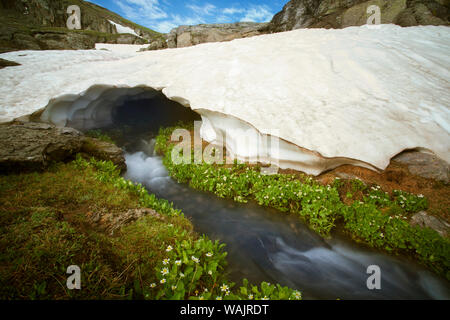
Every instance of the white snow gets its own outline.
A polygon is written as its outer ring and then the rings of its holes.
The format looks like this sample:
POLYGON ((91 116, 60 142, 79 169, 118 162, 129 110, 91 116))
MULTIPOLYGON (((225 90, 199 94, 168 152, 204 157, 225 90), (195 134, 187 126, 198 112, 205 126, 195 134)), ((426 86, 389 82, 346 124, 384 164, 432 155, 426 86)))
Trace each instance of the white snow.
POLYGON ((121 34, 130 34, 134 35, 138 37, 140 37, 135 31, 135 30, 129 27, 125 26, 122 25, 110 20, 108 20, 111 24, 115 26, 118 33, 121 34))
POLYGON ((145 48, 149 46, 148 44, 141 45, 123 44, 112 44, 100 43, 96 43, 95 48, 98 50, 105 50, 111 51, 115 53, 122 54, 128 54, 126 55, 133 54, 140 51, 140 49, 145 48))
MULTIPOLYGON (((283 167, 291 167, 315 174, 344 163, 349 163, 385 169, 392 157, 404 150, 419 147, 429 149, 449 163, 450 156, 450 28, 433 26, 404 28, 392 25, 384 25, 377 29, 371 29, 366 26, 348 28, 340 30, 304 29, 220 43, 209 43, 187 48, 128 54, 104 51, 30 51, 1 54, 1 58, 20 62, 22 66, 0 69, 0 121, 5 121, 34 112, 47 106, 43 119, 64 125, 76 109, 86 108, 85 117, 95 117, 97 106, 103 110, 117 98, 111 88, 145 86, 160 90, 169 98, 192 108, 208 120, 201 133, 211 140, 227 127, 252 129, 261 136, 276 131, 281 139, 278 159, 283 167), (93 85, 102 85, 89 90, 93 85)), ((226 144, 242 153, 236 155, 244 158, 253 155, 242 152, 245 141, 235 134, 226 144)))

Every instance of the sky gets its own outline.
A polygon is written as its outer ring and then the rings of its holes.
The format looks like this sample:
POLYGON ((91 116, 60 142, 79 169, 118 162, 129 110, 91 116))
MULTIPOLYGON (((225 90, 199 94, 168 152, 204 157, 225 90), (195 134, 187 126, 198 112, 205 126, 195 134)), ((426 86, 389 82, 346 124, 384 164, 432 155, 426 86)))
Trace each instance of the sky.
POLYGON ((104 7, 120 15, 129 20, 149 28, 163 33, 167 33, 173 28, 183 25, 193 25, 200 24, 244 22, 269 22, 275 14, 281 10, 288 0, 249 0, 245 1, 227 0, 213 1, 215 0, 108 0, 88 0, 91 2, 104 7))

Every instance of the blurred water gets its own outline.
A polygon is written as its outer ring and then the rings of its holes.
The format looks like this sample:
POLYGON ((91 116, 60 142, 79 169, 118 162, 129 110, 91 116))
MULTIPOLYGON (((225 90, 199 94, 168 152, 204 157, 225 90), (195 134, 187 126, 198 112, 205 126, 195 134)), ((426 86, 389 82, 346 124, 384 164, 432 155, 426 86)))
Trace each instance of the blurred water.
POLYGON ((191 219, 197 231, 206 234, 212 239, 218 239, 227 244, 230 278, 239 284, 244 277, 255 283, 263 281, 285 285, 301 290, 306 299, 450 299, 450 287, 447 280, 439 278, 419 265, 408 260, 383 254, 373 251, 349 241, 344 237, 334 234, 332 240, 324 240, 305 226, 297 217, 259 206, 255 203, 241 204, 218 198, 212 194, 197 191, 174 181, 169 177, 160 157, 155 156, 153 152, 154 141, 147 142, 143 141, 137 152, 125 154, 128 170, 126 178, 141 183, 157 196, 171 201, 191 219), (378 265, 381 269, 381 290, 367 290, 366 281, 369 276, 366 272, 368 265, 378 265))

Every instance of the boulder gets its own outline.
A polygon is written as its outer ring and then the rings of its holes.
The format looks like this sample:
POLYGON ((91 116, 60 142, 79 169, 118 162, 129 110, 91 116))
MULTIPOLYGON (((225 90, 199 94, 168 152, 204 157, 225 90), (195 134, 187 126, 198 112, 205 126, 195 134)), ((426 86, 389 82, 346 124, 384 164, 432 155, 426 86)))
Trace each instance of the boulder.
POLYGON ((422 177, 427 178, 434 179, 445 183, 449 183, 450 173, 450 165, 445 161, 439 158, 435 155, 430 153, 426 153, 412 150, 404 152, 393 158, 393 160, 402 164, 406 165, 411 173, 422 177))
POLYGON ((146 48, 141 49, 140 51, 151 51, 164 49, 168 48, 167 40, 164 38, 159 38, 161 39, 157 39, 150 43, 150 45, 146 48))
POLYGON ((38 171, 47 168, 52 162, 56 162, 72 160, 77 153, 86 153, 91 156, 104 160, 111 160, 121 169, 125 168, 125 162, 121 149, 112 144, 85 137, 82 133, 72 128, 58 127, 48 124, 28 122, 16 122, 14 123, 4 124, 0 125, 0 173, 5 174, 19 172, 38 171))
POLYGON ((213 24, 207 25, 203 24, 194 26, 181 26, 172 30, 168 36, 167 44, 169 48, 177 48, 193 46, 201 43, 216 42, 229 41, 240 38, 244 38, 259 35, 265 33, 264 29, 268 26, 264 23, 240 22, 242 23, 224 24, 213 24))
POLYGON ((410 223, 411 225, 429 228, 434 230, 444 237, 448 237, 450 228, 450 224, 440 219, 433 216, 429 215, 424 211, 422 211, 417 213, 411 218, 410 223))

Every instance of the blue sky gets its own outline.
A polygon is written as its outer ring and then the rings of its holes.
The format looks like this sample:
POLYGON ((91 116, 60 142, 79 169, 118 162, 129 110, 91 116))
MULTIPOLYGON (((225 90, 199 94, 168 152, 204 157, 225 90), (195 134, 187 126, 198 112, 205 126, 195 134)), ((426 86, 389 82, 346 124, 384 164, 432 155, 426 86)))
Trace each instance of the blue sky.
POLYGON ((270 21, 273 15, 280 11, 289 0, 250 0, 242 2, 233 0, 210 1, 200 0, 189 0, 185 1, 179 0, 88 0, 91 2, 104 7, 134 22, 160 32, 169 32, 171 29, 180 25, 192 25, 204 23, 228 23, 245 21, 262 22, 270 21))

